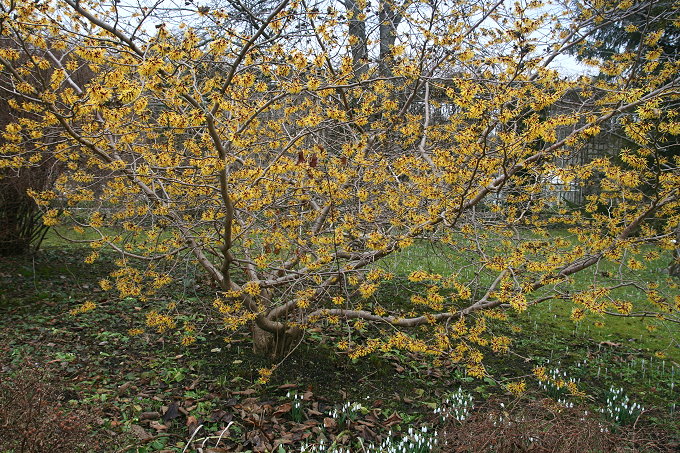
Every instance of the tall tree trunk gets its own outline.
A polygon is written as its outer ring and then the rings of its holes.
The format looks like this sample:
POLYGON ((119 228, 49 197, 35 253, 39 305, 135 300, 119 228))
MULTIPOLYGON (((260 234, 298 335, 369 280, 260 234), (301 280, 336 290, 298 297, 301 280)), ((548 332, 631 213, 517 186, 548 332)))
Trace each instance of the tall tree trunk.
POLYGON ((388 77, 393 75, 392 69, 394 65, 393 51, 393 47, 395 43, 397 34, 397 28, 403 16, 398 11, 397 7, 392 0, 382 0, 380 5, 379 18, 380 49, 379 62, 379 72, 381 76, 388 77))
POLYGON ((356 0, 344 0, 344 5, 347 11, 348 19, 349 37, 354 41, 351 45, 351 49, 353 62, 354 75, 355 79, 360 79, 362 75, 368 71, 368 57, 366 27, 365 20, 360 19, 359 15, 363 13, 356 0))

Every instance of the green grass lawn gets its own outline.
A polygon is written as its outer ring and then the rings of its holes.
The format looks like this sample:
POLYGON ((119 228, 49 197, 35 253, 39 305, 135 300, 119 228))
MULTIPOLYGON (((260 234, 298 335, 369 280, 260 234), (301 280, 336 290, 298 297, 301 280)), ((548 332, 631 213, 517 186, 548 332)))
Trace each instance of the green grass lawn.
MULTIPOLYGON (((640 349, 651 355, 656 353, 676 363, 680 363, 680 328, 677 324, 661 321, 654 317, 637 318, 601 315, 588 312, 586 318, 577 324, 568 320, 575 305, 570 300, 553 300, 540 303, 523 314, 513 317, 514 321, 525 327, 535 335, 544 334, 550 337, 566 337, 576 334, 589 337, 594 342, 620 343, 640 349)), ((386 258, 380 265, 397 275, 404 276, 417 269, 446 276, 456 272, 463 281, 472 281, 474 270, 466 259, 465 254, 436 243, 422 241, 409 248, 386 258)), ((669 277, 666 268, 671 259, 669 251, 649 262, 647 267, 637 272, 634 279, 641 284, 656 283, 659 292, 670 297, 680 294, 680 280, 669 277)), ((593 283, 593 273, 601 285, 615 285, 619 283, 615 277, 618 264, 604 261, 596 267, 573 275, 571 282, 561 285, 573 293, 587 289, 593 283)), ((633 286, 627 286, 611 290, 611 298, 631 301, 638 310, 656 310, 648 301, 645 292, 633 286)), ((479 296, 498 273, 483 271, 477 281, 481 288, 479 296)), ((653 245, 645 245, 638 255, 643 255, 657 248, 653 245)), ((531 300, 535 300, 547 294, 547 290, 539 290, 531 300)))

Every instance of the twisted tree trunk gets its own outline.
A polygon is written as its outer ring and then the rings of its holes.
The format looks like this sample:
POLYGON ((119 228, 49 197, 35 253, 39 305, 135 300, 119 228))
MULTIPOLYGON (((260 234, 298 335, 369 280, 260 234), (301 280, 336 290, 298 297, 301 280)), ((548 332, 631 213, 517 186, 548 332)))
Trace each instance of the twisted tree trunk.
POLYGON ((255 324, 252 326, 253 342, 253 349, 256 354, 268 357, 274 360, 278 360, 283 358, 298 345, 302 337, 302 331, 299 327, 293 326, 287 326, 282 330, 276 333, 272 333, 264 330, 255 324))

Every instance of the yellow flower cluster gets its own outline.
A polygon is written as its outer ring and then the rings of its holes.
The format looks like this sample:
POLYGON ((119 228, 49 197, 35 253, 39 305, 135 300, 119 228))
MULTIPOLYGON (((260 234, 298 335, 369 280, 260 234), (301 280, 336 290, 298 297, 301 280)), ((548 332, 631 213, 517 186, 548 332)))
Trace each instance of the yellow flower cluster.
POLYGON ((213 307, 219 311, 223 316, 222 320, 226 329, 233 331, 250 322, 256 317, 256 314, 245 310, 242 301, 233 299, 223 298, 218 298, 213 301, 213 307))
POLYGON ((408 275, 408 280, 412 282, 419 282, 427 280, 440 280, 442 275, 431 273, 429 273, 422 270, 417 270, 408 275))
POLYGON ((475 325, 469 328, 467 338, 471 341, 481 346, 485 346, 488 344, 488 340, 482 337, 482 334, 487 330, 486 318, 482 317, 477 317, 475 321, 475 325))
POLYGON ((466 370, 467 374, 473 377, 477 378, 481 378, 485 376, 486 374, 486 370, 484 366, 480 363, 468 363, 470 364, 466 364, 466 370))
POLYGON ((566 385, 571 395, 578 397, 585 397, 586 393, 580 390, 577 385, 574 381, 569 381, 566 385))
POLYGON ((521 380, 521 381, 509 383, 505 386, 507 390, 511 393, 516 396, 520 395, 526 391, 526 384, 524 380, 521 380))
POLYGON ((245 284, 244 284, 242 289, 245 293, 250 295, 252 296, 256 296, 260 294, 261 290, 259 284, 259 283, 251 281, 250 281, 245 284))
POLYGON ((548 380, 549 378, 547 374, 547 369, 542 366, 538 366, 533 369, 533 373, 539 381, 544 382, 548 380))
POLYGON ((181 345, 184 346, 188 346, 196 342, 196 337, 191 335, 183 335, 181 339, 181 345))
POLYGON ((270 379, 275 369, 275 367, 271 367, 273 368, 260 368, 258 371, 259 377, 257 382, 260 384, 266 384, 270 379))
POLYGON ((438 326, 435 330, 435 336, 434 334, 435 340, 436 348, 442 353, 451 349, 451 341, 447 331, 444 326, 438 326))
POLYGON ((239 301, 235 301, 231 303, 227 303, 224 299, 218 298, 213 301, 213 307, 217 309, 220 313, 225 314, 234 313, 232 312, 239 311, 242 307, 242 303, 239 301))
POLYGON ((103 278, 100 280, 99 281, 99 286, 102 290, 107 291, 111 289, 111 280, 110 280, 103 278))
POLYGON ((352 359, 356 359, 367 355, 379 349, 383 344, 381 340, 376 338, 372 338, 367 340, 366 344, 359 346, 352 351, 347 355, 352 359))
POLYGON ((160 275, 155 278, 152 283, 152 286, 157 289, 158 289, 172 282, 172 278, 170 275, 164 274, 166 275, 160 275))
POLYGON ((609 291, 605 288, 594 288, 574 295, 573 298, 574 303, 578 304, 583 306, 592 312, 599 313, 603 313, 607 304, 605 297, 609 291))
POLYGON ((464 360, 465 354, 469 350, 469 346, 466 345, 468 344, 463 343, 459 343, 449 354, 452 361, 458 363, 458 362, 462 362, 464 360))
POLYGON ((472 294, 472 293, 469 287, 465 285, 458 282, 453 282, 453 286, 456 290, 458 293, 458 298, 461 300, 467 300, 471 298, 472 294))
POLYGON ((381 268, 376 268, 370 270, 366 275, 366 280, 371 281, 381 280, 385 281, 390 280, 395 276, 381 268))
POLYGON ((528 303, 524 294, 520 293, 515 293, 509 300, 510 306, 518 312, 524 312, 528 307, 528 303))
POLYGON ((331 300, 334 305, 341 305, 345 302, 345 298, 341 296, 333 296, 331 300))
POLYGON ((571 314, 570 319, 575 322, 579 322, 583 320, 585 317, 585 310, 582 308, 573 308, 571 314))
POLYGON ((158 313, 157 311, 152 311, 146 314, 146 325, 156 329, 158 333, 162 333, 169 329, 174 328, 176 324, 172 317, 158 313))
POLYGON ((460 317, 452 326, 452 329, 454 338, 457 338, 467 334, 468 330, 465 319, 464 317, 460 317))
POLYGON ((52 210, 49 210, 43 215, 42 220, 44 225, 47 226, 54 226, 58 225, 59 221, 58 219, 59 211, 54 209, 50 209, 52 210))
POLYGON ((504 353, 508 352, 511 344, 511 338, 504 336, 494 336, 491 340, 491 347, 492 351, 497 352, 504 353))
POLYGON ((92 251, 84 260, 84 262, 87 264, 91 264, 95 262, 98 257, 99 259, 99 252, 95 251, 92 251))
POLYGON ((313 298, 315 292, 313 288, 307 288, 309 289, 298 291, 296 294, 296 303, 299 308, 308 308, 310 304, 311 299, 313 298))
POLYGON ((368 298, 374 294, 378 287, 378 284, 364 283, 359 287, 359 291, 361 295, 361 297, 365 299, 368 298))
POLYGON ((222 319, 225 329, 229 330, 234 331, 254 320, 256 317, 255 313, 248 312, 237 315, 228 315, 223 317, 222 319))
POLYGON ((73 309, 68 312, 72 315, 76 315, 88 312, 89 311, 93 310, 96 308, 96 304, 91 301, 87 301, 73 309))
POLYGON ((633 304, 630 302, 626 301, 614 300, 615 301, 611 301, 611 303, 618 312, 622 314, 629 314, 631 313, 633 308, 633 304))

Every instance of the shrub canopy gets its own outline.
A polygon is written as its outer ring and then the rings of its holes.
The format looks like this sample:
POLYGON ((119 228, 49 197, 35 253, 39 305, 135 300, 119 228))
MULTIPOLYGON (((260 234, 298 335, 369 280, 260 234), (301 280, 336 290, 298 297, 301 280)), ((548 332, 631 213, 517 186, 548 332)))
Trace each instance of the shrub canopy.
MULTIPOLYGON (((338 346, 357 358, 378 349, 401 348, 444 356, 465 363, 470 374, 483 375, 483 350, 505 351, 511 339, 492 334, 489 324, 550 299, 573 304, 575 321, 589 312, 628 315, 654 313, 677 322, 680 300, 639 279, 639 273, 659 252, 640 253, 646 243, 670 250, 679 219, 680 161, 665 149, 680 131, 676 109, 680 85, 677 58, 659 58, 665 30, 657 29, 612 58, 586 57, 581 76, 565 76, 557 69, 574 50, 586 53, 599 43, 588 38, 603 26, 640 13, 650 2, 538 2, 381 1, 377 7, 362 1, 324 2, 289 1, 261 4, 257 12, 160 0, 140 9, 125 2, 76 1, 22 2, 0 1, 0 34, 13 44, 0 49, 1 89, 13 109, 32 113, 4 127, 1 151, 3 169, 19 169, 51 156, 66 166, 52 189, 30 193, 45 211, 45 225, 67 224, 94 234, 89 262, 96 262, 103 247, 117 251, 116 271, 100 285, 122 297, 151 298, 172 281, 181 260, 196 262, 216 285, 214 299, 207 310, 221 317, 226 330, 254 324, 258 349, 282 355, 309 326, 348 322, 353 330, 377 325, 367 342, 342 341, 338 346), (395 273, 380 261, 393 254, 409 280, 422 284, 407 306, 388 306, 374 295, 395 273), (436 242, 455 270, 440 274, 411 265, 403 256, 425 241, 436 242), (616 290, 626 286, 648 293, 649 305, 635 307, 616 290), (576 273, 606 266, 613 272, 589 272, 590 283, 575 291, 571 286, 576 273), (411 336, 403 328, 421 326, 427 335, 411 336), (78 71, 94 74, 85 82, 78 82, 78 71)), ((147 326, 161 330, 175 327, 182 300, 172 300, 166 308, 147 313, 147 326)))

